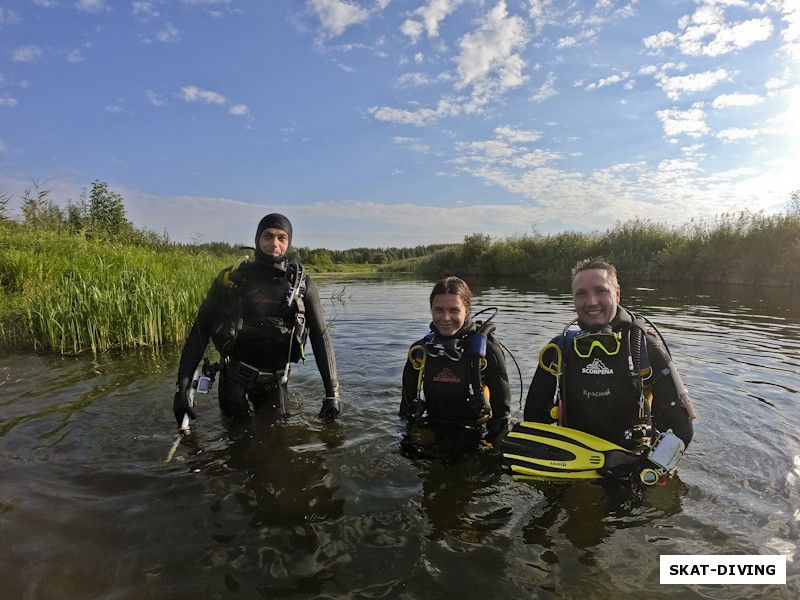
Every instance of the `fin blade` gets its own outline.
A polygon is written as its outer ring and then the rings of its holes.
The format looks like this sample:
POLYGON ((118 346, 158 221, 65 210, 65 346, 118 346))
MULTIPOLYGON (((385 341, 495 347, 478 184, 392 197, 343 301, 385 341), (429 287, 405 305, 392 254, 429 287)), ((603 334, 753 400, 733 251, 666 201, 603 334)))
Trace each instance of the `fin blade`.
POLYGON ((597 479, 603 476, 595 470, 577 471, 549 471, 530 468, 516 465, 511 465, 511 472, 513 477, 517 480, 554 479, 597 479))
POLYGON ((620 450, 624 452, 629 452, 625 448, 601 438, 585 432, 570 428, 556 425, 526 421, 522 421, 514 426, 512 431, 516 431, 545 436, 568 441, 572 443, 576 443, 600 452, 605 452, 613 450, 620 450))
POLYGON ((617 445, 587 433, 565 427, 531 422, 516 423, 502 442, 500 448, 504 465, 517 478, 529 478, 593 479, 602 477, 598 470, 605 466, 610 457, 614 463, 620 458, 635 457, 633 453, 617 445))

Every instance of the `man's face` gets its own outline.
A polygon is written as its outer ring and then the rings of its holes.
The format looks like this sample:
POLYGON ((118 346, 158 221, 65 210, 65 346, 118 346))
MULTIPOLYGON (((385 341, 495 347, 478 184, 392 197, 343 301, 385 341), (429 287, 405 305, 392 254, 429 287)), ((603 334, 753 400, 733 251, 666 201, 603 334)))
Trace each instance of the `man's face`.
POLYGON ((276 228, 267 228, 262 233, 259 239, 259 245, 260 249, 264 254, 275 257, 279 257, 284 255, 288 249, 289 244, 288 235, 286 232, 276 228))
POLYGON ((604 269, 587 269, 577 273, 573 279, 572 290, 574 306, 579 319, 586 325, 605 325, 611 322, 616 314, 620 298, 620 287, 609 281, 608 272, 604 269))

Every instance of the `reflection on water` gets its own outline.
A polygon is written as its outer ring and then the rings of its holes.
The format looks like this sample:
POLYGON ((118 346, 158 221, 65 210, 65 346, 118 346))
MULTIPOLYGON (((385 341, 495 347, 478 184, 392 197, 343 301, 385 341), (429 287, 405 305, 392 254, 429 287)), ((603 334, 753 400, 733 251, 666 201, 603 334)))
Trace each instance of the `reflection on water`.
MULTIPOLYGON (((345 412, 339 422, 323 424, 316 417, 323 391, 312 360, 293 371, 290 419, 278 420, 264 413, 245 423, 229 423, 219 417, 215 394, 201 398, 193 434, 177 439, 171 406, 177 351, 71 358, 28 355, 0 357, 0 534, 4 543, 0 572, 4 598, 441 598, 797 598, 800 591, 797 545, 800 538, 800 450, 797 365, 800 361, 800 303, 783 290, 649 286, 623 288, 623 304, 650 317, 665 334, 700 414, 694 439, 674 479, 665 486, 641 491, 595 483, 519 483, 502 472, 493 453, 476 454, 453 464, 405 458, 398 449, 403 427, 396 416, 402 368, 408 344, 425 333, 429 320, 426 308, 431 282, 399 279, 338 279, 321 281, 340 369, 345 412), (751 554, 782 553, 787 556, 787 586, 661 586, 658 580, 660 554, 751 554)), ((521 387, 509 360, 512 388, 525 393, 541 347, 573 317, 566 289, 542 289, 531 281, 472 281, 477 309, 498 305, 497 331, 523 372, 521 387)))

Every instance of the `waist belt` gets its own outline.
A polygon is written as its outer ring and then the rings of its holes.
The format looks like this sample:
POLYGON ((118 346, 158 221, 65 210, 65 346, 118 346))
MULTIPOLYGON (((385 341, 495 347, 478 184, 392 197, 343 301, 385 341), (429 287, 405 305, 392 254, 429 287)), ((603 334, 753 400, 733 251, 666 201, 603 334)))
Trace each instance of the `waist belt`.
POLYGON ((225 375, 232 380, 247 387, 252 387, 258 385, 275 385, 279 384, 285 374, 285 369, 272 372, 268 371, 262 371, 245 362, 229 360, 225 367, 225 375))

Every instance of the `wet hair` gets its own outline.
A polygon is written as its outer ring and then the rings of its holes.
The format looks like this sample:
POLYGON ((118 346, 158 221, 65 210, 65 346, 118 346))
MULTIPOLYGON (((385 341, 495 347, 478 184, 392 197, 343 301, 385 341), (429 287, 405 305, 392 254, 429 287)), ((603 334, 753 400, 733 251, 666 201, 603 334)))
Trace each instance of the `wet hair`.
POLYGON ((435 296, 442 294, 453 294, 460 297, 468 314, 471 306, 472 293, 466 282, 456 276, 451 276, 444 279, 439 280, 434 286, 429 299, 432 308, 435 296))
POLYGON ((580 260, 576 263, 571 272, 573 283, 577 274, 582 271, 596 269, 606 271, 608 280, 615 288, 619 288, 619 284, 618 280, 616 267, 601 256, 580 260))

